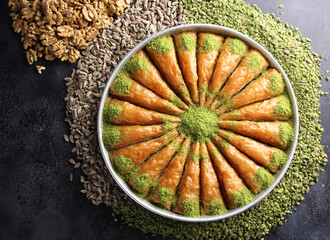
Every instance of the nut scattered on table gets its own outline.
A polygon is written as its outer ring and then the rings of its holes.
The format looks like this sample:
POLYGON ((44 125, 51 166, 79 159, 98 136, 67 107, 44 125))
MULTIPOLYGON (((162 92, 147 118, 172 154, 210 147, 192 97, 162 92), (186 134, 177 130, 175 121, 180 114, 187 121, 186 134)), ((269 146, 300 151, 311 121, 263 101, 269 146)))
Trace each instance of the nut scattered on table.
POLYGON ((122 14, 125 8, 129 6, 130 0, 100 0, 96 1, 88 0, 69 0, 65 1, 61 0, 52 1, 46 0, 9 0, 8 5, 12 11, 10 15, 13 19, 13 25, 14 31, 22 35, 21 41, 26 52, 26 57, 29 64, 33 64, 40 57, 45 56, 45 60, 52 60, 56 58, 66 61, 75 62, 80 56, 80 50, 87 48, 87 43, 96 37, 99 29, 107 27, 113 20, 112 16, 122 14))

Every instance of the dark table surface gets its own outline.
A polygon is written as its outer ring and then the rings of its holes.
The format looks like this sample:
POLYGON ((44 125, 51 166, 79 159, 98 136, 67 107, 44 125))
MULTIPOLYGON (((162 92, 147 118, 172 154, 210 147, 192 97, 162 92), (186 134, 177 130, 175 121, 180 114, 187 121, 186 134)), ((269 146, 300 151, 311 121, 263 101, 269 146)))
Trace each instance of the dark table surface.
MULTIPOLYGON (((140 231, 114 221, 111 213, 111 209, 104 206, 94 206, 80 191, 82 185, 79 181, 80 171, 74 169, 67 160, 73 156, 70 152, 73 146, 63 140, 63 134, 69 131, 68 125, 63 121, 65 114, 65 106, 64 99, 66 92, 64 77, 70 75, 74 64, 64 63, 57 61, 49 62, 41 61, 39 65, 45 65, 48 69, 41 75, 37 74, 34 67, 27 64, 22 46, 18 35, 13 32, 6 0, 1 0, 0 11, 0 137, 1 158, 0 175, 0 239, 160 239, 144 234, 140 231), (68 176, 73 173, 74 178, 71 183, 68 176)), ((316 184, 310 188, 310 192, 305 195, 305 199, 293 214, 287 217, 288 222, 280 227, 274 227, 265 239, 330 239, 330 166, 328 165, 316 184)), ((330 59, 330 0, 324 0, 265 0, 251 0, 247 2, 255 3, 265 12, 269 13, 273 12, 285 22, 299 27, 304 36, 312 39, 312 49, 330 59), (277 8, 281 4, 285 5, 283 9, 277 8)), ((330 143, 330 104, 328 95, 321 98, 321 123, 325 129, 322 142, 325 146, 330 143)), ((330 69, 329 60, 322 62, 322 71, 325 75, 326 69, 330 69)), ((330 91, 330 83, 324 80, 322 90, 330 91)))

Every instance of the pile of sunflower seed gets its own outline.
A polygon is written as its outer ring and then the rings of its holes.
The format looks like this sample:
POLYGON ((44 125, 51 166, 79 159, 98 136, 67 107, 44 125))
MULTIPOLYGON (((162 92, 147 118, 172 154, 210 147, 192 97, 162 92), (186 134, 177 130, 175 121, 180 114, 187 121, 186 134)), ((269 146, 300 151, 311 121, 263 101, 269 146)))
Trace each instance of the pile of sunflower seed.
MULTIPOLYGON (((66 117, 65 121, 69 123, 71 132, 69 136, 65 135, 65 139, 75 144, 73 151, 81 162, 82 169, 86 176, 81 176, 81 182, 83 183, 84 189, 80 191, 86 194, 87 198, 97 205, 101 203, 108 205, 114 204, 118 201, 127 199, 127 195, 120 190, 111 177, 106 167, 100 152, 97 140, 97 114, 100 98, 106 83, 111 73, 120 61, 137 43, 153 34, 166 28, 185 23, 184 20, 183 9, 177 1, 157 0, 138 0, 131 9, 130 7, 106 29, 101 30, 97 38, 90 42, 88 47, 83 53, 70 77, 65 78, 68 94, 65 98, 66 104, 66 117)), ((70 159, 70 162, 74 164, 76 168, 80 166, 80 162, 70 159)))

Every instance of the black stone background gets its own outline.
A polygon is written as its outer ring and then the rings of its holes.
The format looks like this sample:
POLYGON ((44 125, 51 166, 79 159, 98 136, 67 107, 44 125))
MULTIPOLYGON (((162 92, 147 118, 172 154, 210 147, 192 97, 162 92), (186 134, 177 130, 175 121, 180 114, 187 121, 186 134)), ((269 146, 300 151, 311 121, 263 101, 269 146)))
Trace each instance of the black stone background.
MULTIPOLYGON (((73 146, 63 140, 63 134, 68 132, 69 128, 64 121, 65 107, 64 99, 66 92, 64 77, 70 75, 74 64, 64 63, 57 61, 50 62, 40 61, 39 64, 48 67, 42 76, 37 74, 34 67, 27 64, 19 36, 12 29, 6 0, 0 0, 0 94, 1 98, 0 111, 0 147, 1 151, 0 182, 0 239, 161 239, 144 234, 140 231, 114 221, 109 207, 101 206, 94 206, 80 191, 82 185, 79 180, 81 171, 75 170, 67 160, 73 156, 70 152, 73 146), (73 182, 68 181, 71 172, 74 177, 73 182)), ((316 184, 312 187, 302 203, 293 214, 287 217, 288 222, 280 227, 274 227, 265 239, 330 239, 330 213, 329 209, 330 193, 330 166, 328 165, 316 184)), ((298 25, 304 36, 312 39, 312 49, 326 57, 330 58, 330 0, 249 0, 248 2, 255 3, 265 12, 269 13, 273 12, 291 25, 298 25), (277 7, 281 4, 285 5, 282 10, 277 7)), ((326 145, 330 143, 330 114, 328 110, 330 106, 329 96, 322 96, 321 101, 321 119, 325 130, 322 143, 326 145)), ((330 69, 329 60, 322 62, 322 71, 325 75, 326 69, 330 69)), ((330 91, 330 82, 323 81, 322 90, 330 91)))

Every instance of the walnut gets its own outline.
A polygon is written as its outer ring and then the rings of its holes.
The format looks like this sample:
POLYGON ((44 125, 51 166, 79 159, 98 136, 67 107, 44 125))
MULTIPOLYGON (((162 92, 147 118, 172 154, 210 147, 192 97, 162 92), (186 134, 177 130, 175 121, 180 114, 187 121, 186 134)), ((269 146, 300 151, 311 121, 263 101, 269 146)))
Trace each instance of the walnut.
POLYGON ((113 20, 112 16, 121 14, 125 8, 129 6, 130 0, 35 0, 9 0, 8 5, 11 11, 10 15, 13 20, 13 27, 14 31, 20 34, 23 46, 26 50, 26 56, 29 64, 33 64, 39 58, 44 56, 46 60, 51 60, 58 58, 64 61, 74 62, 81 56, 79 51, 88 48, 88 43, 98 35, 99 29, 107 27, 113 20))
POLYGON ((84 6, 82 10, 82 14, 85 19, 90 22, 91 22, 97 19, 98 14, 97 13, 95 9, 94 9, 92 5, 87 4, 87 5, 84 6))
POLYGON ((26 53, 26 57, 29 64, 31 65, 35 62, 37 61, 37 56, 36 51, 35 51, 31 49, 29 49, 26 53))
POLYGON ((72 37, 74 33, 74 29, 68 25, 63 25, 65 26, 61 26, 57 27, 57 35, 61 37, 72 37))
POLYGON ((42 70, 43 72, 46 68, 43 66, 38 65, 37 64, 36 69, 38 73, 38 74, 42 74, 43 73, 42 70))

